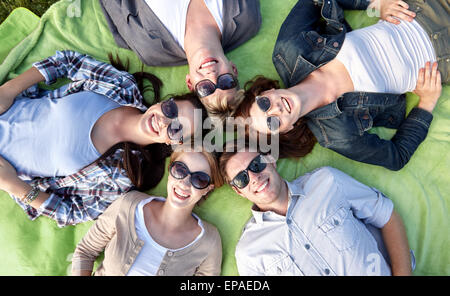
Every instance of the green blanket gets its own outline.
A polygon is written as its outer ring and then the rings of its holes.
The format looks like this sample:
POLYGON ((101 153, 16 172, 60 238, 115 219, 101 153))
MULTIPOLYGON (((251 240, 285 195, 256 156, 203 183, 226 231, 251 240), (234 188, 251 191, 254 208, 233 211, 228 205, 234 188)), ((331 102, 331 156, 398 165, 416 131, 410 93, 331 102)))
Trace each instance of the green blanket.
MULTIPOLYGON (((449 219, 450 205, 450 87, 446 86, 434 112, 434 118, 427 138, 420 146, 408 164, 398 173, 383 168, 355 162, 317 145, 311 154, 300 160, 280 160, 277 167, 284 178, 291 180, 320 166, 332 166, 341 170, 368 185, 378 188, 393 200, 396 209, 402 216, 406 226, 410 247, 415 251, 417 262, 415 275, 450 275, 450 223, 449 219)), ((62 0, 51 7, 40 19, 25 9, 16 9, 0 27, 0 62, 0 82, 10 79, 28 69, 32 63, 54 54, 56 50, 70 49, 88 54, 98 59, 106 61, 108 52, 118 53, 123 59, 130 58, 131 72, 139 70, 141 64, 135 54, 116 46, 97 1, 82 0, 78 11, 71 5, 78 2, 62 0)), ((58 228, 53 220, 43 217, 32 222, 6 193, 0 192, 0 275, 69 275, 72 254, 76 245, 89 228, 93 222, 62 228, 58 228)), ((271 54, 280 26, 297 0, 270 1, 260 0, 263 20, 262 28, 256 37, 227 55, 238 66, 241 84, 259 74, 279 79, 271 60, 271 54)), ((237 275, 234 253, 243 226, 250 216, 250 203, 237 195, 227 185, 214 191, 203 205, 195 210, 199 216, 217 226, 221 234, 223 247, 222 275, 237 275)), ((187 66, 163 68, 144 68, 156 74, 164 81, 163 95, 187 92, 184 81, 187 66)), ((354 28, 370 25, 378 20, 368 17, 364 11, 346 12, 346 18, 354 28)), ((165 196, 167 173, 162 182, 148 193, 165 196)), ((373 130, 384 138, 390 138, 396 131, 378 128, 373 130)), ((415 95, 408 94, 408 112, 419 100, 415 95)))

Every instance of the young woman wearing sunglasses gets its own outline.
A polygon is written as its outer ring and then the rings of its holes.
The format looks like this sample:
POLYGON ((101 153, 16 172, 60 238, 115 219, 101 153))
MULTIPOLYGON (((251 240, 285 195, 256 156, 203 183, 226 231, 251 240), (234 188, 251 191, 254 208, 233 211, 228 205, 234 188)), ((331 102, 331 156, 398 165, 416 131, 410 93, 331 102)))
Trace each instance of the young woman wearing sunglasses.
POLYGON ((393 170, 399 170, 405 165, 426 136, 433 117, 432 112, 441 93, 441 76, 438 66, 442 72, 442 83, 448 83, 450 62, 449 56, 448 34, 450 6, 447 1, 407 1, 410 5, 403 1, 384 0, 371 2, 380 5, 382 21, 374 25, 350 32, 350 28, 344 18, 343 9, 366 9, 370 1, 337 0, 325 1, 301 0, 294 7, 281 28, 273 54, 274 64, 287 89, 281 89, 277 81, 260 77, 246 85, 246 98, 234 115, 252 118, 252 127, 262 133, 280 133, 280 155, 287 157, 302 157, 311 150, 315 141, 314 136, 320 144, 354 160, 381 166, 393 170), (367 131, 376 126, 398 129, 396 135, 390 140, 385 140, 367 131), (405 120, 406 107, 405 92, 413 92, 420 97, 419 105, 411 111, 405 120))
POLYGON ((186 78, 186 84, 189 89, 197 93, 210 114, 221 119, 227 116, 231 116, 243 97, 236 96, 238 71, 234 63, 227 58, 225 53, 239 46, 253 37, 259 30, 261 23, 261 17, 259 0, 224 1, 220 0, 135 1, 107 0, 100 0, 103 12, 116 42, 118 46, 133 50, 145 64, 152 66, 171 66, 188 64, 189 69, 186 78))
MULTIPOLYGON (((7 191, 33 219, 42 214, 56 220, 59 226, 74 224, 97 218, 119 195, 134 188, 145 191, 157 185, 164 174, 165 158, 171 153, 168 144, 178 144, 189 138, 194 131, 196 122, 202 122, 207 115, 203 106, 195 95, 182 95, 148 107, 143 98, 136 79, 128 72, 119 70, 111 65, 72 51, 64 51, 37 63, 28 71, 0 87, 2 113, 0 117, 0 189, 7 191), (46 92, 29 87, 41 81, 50 84, 58 78, 67 76, 73 82, 54 91, 46 92), (200 110, 201 120, 194 121, 194 113, 196 109, 200 110)), ((159 101, 159 89, 162 84, 155 76, 143 72, 134 74, 138 78, 150 78, 155 94, 155 101, 159 101)))
POLYGON ((212 154, 205 152, 177 152, 173 153, 170 159, 169 172, 167 187, 167 198, 149 196, 143 193, 135 191, 130 192, 113 203, 100 217, 78 245, 73 256, 72 267, 72 275, 92 275, 94 262, 101 252, 105 249, 105 258, 94 274, 108 276, 127 275, 131 276, 164 275, 190 276, 195 275, 220 275, 221 269, 222 250, 220 235, 214 226, 202 220, 196 215, 191 212, 196 204, 214 188, 222 186, 222 181, 218 166, 218 161, 212 154))

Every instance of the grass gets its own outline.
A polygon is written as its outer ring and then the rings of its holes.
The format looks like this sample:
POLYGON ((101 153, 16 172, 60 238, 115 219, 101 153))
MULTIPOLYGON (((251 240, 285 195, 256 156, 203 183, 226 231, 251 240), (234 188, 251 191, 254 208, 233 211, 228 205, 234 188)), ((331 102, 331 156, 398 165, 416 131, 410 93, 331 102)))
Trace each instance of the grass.
POLYGON ((59 0, 0 0, 0 23, 2 23, 6 18, 15 8, 20 7, 24 7, 30 10, 37 15, 40 16, 54 3, 59 0))

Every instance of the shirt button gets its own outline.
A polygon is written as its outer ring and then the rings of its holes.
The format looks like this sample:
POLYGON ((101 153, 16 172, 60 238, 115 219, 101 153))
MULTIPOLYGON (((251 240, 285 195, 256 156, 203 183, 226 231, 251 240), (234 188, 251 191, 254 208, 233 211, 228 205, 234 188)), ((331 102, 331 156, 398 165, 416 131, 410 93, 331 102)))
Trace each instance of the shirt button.
POLYGON ((158 273, 159 277, 160 276, 164 275, 164 270, 159 270, 158 273))
POLYGON ((337 48, 339 45, 339 43, 338 42, 334 42, 333 45, 333 47, 337 48))
POLYGON ((173 255, 173 252, 170 251, 166 254, 170 257, 174 256, 173 255))
POLYGON ((305 247, 308 251, 310 249, 310 245, 309 244, 305 244, 304 248, 305 247))
POLYGON ((288 219, 287 222, 288 226, 289 225, 292 223, 291 219, 288 219))
POLYGON ((439 36, 438 34, 434 34, 433 37, 436 41, 437 40, 439 36))
POLYGON ((325 269, 324 271, 326 275, 329 275, 330 274, 330 270, 329 269, 325 269))

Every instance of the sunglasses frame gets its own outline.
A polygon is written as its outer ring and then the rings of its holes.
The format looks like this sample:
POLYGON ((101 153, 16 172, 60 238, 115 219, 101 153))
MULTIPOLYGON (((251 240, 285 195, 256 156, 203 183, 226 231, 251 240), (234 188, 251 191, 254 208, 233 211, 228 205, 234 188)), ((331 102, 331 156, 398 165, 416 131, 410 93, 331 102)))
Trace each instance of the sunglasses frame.
POLYGON ((204 79, 196 83, 195 88, 194 86, 195 92, 199 98, 203 98, 213 94, 217 89, 227 90, 229 89, 238 88, 239 86, 239 82, 237 78, 231 73, 226 73, 219 75, 217 78, 217 84, 216 84, 209 79, 204 79), (214 87, 214 91, 210 94, 206 95, 203 96, 199 94, 198 89, 198 85, 203 82, 207 82, 211 83, 214 87), (226 89, 219 87, 220 77, 226 76, 224 75, 229 75, 232 77, 233 81, 236 85, 234 87, 230 88, 226 88, 226 89))
MULTIPOLYGON (((265 96, 256 96, 255 99, 256 103, 258 107, 262 112, 267 113, 267 112, 272 106, 271 102, 269 98, 265 96), (264 99, 265 99, 269 102, 269 105, 267 109, 265 111, 258 102, 264 99)), ((279 118, 275 116, 268 116, 266 121, 268 129, 272 132, 279 130, 280 122, 279 118), (278 128, 276 129, 272 129, 272 126, 271 121, 274 119, 272 118, 276 118, 278 122, 278 128)))
POLYGON ((186 164, 180 161, 173 161, 169 166, 169 172, 172 177, 178 180, 181 180, 189 176, 189 181, 192 186, 197 189, 200 190, 206 189, 210 184, 211 186, 211 180, 212 182, 210 175, 204 172, 200 171, 195 172, 191 172, 186 164), (192 181, 192 176, 195 174, 199 174, 206 175, 208 178, 208 183, 205 187, 201 188, 198 187, 194 185, 192 181), (187 175, 181 178, 179 178, 173 175, 172 170, 172 169, 176 164, 180 164, 181 165, 186 169, 187 173, 187 175))
POLYGON ((252 159, 246 169, 245 169, 241 171, 230 181, 230 185, 235 187, 241 190, 247 187, 250 182, 250 177, 248 173, 249 169, 252 173, 258 174, 264 171, 267 167, 267 163, 261 161, 264 155, 260 154, 259 155, 252 159), (247 177, 248 181, 246 185, 242 187, 237 186, 235 182, 235 179, 241 174, 245 174, 247 177), (264 167, 259 171, 260 172, 251 170, 250 167, 256 159, 259 159, 259 165, 264 164, 264 167))
POLYGON ((168 100, 161 102, 161 110, 164 116, 172 120, 172 121, 167 127, 167 134, 170 140, 171 140, 179 141, 179 144, 183 144, 183 135, 181 135, 180 139, 173 139, 170 135, 169 130, 174 122, 176 122, 179 124, 181 132, 182 132, 183 129, 183 125, 179 122, 178 117, 178 107, 175 102, 173 97, 168 100), (176 115, 174 116, 170 116, 165 112, 164 111, 163 105, 169 104, 172 103, 175 105, 176 109, 176 115))

